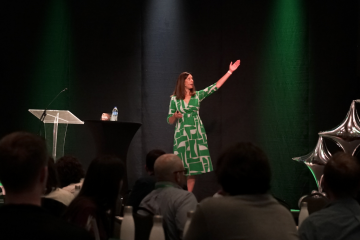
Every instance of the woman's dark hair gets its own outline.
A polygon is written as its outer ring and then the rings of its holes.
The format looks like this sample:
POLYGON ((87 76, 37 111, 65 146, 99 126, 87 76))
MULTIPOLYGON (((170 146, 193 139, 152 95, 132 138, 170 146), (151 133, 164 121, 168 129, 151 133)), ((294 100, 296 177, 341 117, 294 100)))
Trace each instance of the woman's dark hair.
POLYGON ((72 156, 63 156, 63 157, 57 160, 55 164, 56 170, 57 170, 60 183, 60 187, 62 188, 74 183, 79 183, 82 178, 84 178, 85 174, 84 170, 81 163, 80 162, 76 157, 72 156))
POLYGON ((269 162, 267 157, 262 150, 251 143, 237 143, 237 144, 224 151, 218 160, 216 172, 218 180, 224 191, 232 195, 257 194, 264 194, 270 189, 271 173, 269 162))
POLYGON ((78 195, 71 203, 65 213, 64 218, 71 222, 78 215, 85 214, 81 211, 89 205, 94 207, 97 214, 97 218, 101 219, 106 228, 107 234, 111 235, 113 229, 116 206, 116 201, 120 190, 121 184, 125 171, 125 167, 123 163, 119 158, 112 156, 104 156, 93 159, 89 166, 85 177, 83 185, 78 195), (106 214, 109 209, 110 211, 110 225, 107 224, 107 218, 106 214))
MULTIPOLYGON (((185 80, 190 74, 191 73, 183 72, 178 77, 175 89, 173 93, 174 96, 176 96, 176 99, 185 99, 185 80)), ((195 85, 194 85, 192 89, 190 91, 190 95, 193 96, 196 94, 195 85)))
POLYGON ((45 195, 49 194, 50 192, 59 187, 59 183, 58 176, 55 166, 54 159, 50 157, 49 156, 48 163, 48 176, 46 186, 45 195))
POLYGON ((154 170, 154 164, 157 158, 166 153, 162 150, 158 149, 154 149, 149 152, 148 153, 146 156, 146 166, 149 171, 153 172, 154 170))
POLYGON ((91 162, 87 171, 83 185, 77 197, 72 201, 76 203, 77 199, 83 197, 87 198, 92 200, 99 209, 106 211, 113 207, 115 204, 119 193, 120 187, 121 182, 123 178, 125 170, 123 162, 119 158, 111 156, 103 156, 95 159, 91 162))

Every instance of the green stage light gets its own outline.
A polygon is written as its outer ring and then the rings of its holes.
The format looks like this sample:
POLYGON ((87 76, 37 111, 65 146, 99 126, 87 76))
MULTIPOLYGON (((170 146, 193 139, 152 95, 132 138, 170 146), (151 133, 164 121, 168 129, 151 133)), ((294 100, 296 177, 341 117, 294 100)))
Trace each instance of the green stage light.
POLYGON ((309 113, 308 104, 308 93, 309 89, 308 74, 308 53, 306 16, 304 2, 301 0, 278 0, 274 2, 273 8, 268 20, 263 46, 259 69, 262 69, 258 89, 259 95, 257 109, 260 129, 259 136, 260 144, 270 158, 273 173, 272 192, 277 196, 286 197, 288 202, 293 206, 298 198, 296 191, 302 191, 296 187, 297 177, 304 170, 297 164, 291 160, 295 153, 308 152, 308 140, 307 136, 309 131, 308 120, 309 113))
MULTIPOLYGON (((33 64, 34 72, 29 91, 29 108, 45 108, 46 106, 56 94, 68 85, 68 78, 70 66, 70 46, 69 19, 66 1, 60 0, 53 0, 48 2, 48 10, 44 17, 44 23, 43 30, 39 32, 39 45, 37 48, 37 53, 33 64)), ((53 103, 52 107, 65 108, 66 104, 66 98, 60 98, 55 102, 53 103)))

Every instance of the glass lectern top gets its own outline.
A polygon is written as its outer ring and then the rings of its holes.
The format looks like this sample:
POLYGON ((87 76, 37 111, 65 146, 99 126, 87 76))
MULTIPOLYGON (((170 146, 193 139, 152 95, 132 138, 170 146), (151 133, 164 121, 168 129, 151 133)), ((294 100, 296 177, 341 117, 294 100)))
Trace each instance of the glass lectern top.
MULTIPOLYGON (((46 110, 46 116, 44 120, 44 123, 54 123, 54 121, 58 113, 59 113, 58 123, 73 124, 84 124, 84 122, 79 119, 73 114, 70 111, 66 110, 46 110)), ((43 109, 29 109, 29 111, 39 119, 40 119, 44 111, 43 109)))

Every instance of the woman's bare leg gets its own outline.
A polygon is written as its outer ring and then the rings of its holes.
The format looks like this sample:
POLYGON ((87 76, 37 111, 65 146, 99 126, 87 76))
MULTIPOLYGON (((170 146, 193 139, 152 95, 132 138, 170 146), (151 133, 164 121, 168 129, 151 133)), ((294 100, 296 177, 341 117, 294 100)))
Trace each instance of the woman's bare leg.
POLYGON ((192 192, 195 184, 195 176, 188 176, 187 183, 187 187, 189 192, 192 192))

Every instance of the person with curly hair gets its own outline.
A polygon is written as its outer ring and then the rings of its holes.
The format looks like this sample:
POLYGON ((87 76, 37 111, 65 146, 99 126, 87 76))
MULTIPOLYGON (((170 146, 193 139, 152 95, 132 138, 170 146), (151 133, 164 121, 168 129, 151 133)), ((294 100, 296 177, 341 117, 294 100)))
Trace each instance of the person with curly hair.
POLYGON ((76 157, 72 156, 63 156, 63 157, 57 160, 55 164, 59 179, 60 183, 60 188, 61 188, 74 194, 75 196, 78 191, 76 191, 77 188, 80 189, 82 185, 84 177, 85 177, 85 172, 81 163, 80 162, 76 157))

